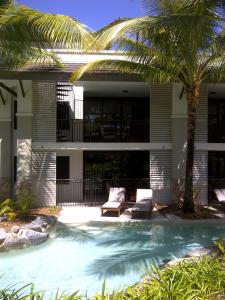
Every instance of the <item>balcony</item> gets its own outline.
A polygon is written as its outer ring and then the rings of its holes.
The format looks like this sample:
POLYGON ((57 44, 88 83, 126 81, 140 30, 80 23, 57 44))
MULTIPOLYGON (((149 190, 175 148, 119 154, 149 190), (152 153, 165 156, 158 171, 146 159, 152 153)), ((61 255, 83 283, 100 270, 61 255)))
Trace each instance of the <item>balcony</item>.
POLYGON ((57 119, 57 142, 85 142, 89 143, 106 142, 115 142, 119 143, 124 142, 133 142, 142 143, 149 142, 149 119, 135 120, 125 120, 105 122, 93 120, 86 120, 64 119, 57 119))

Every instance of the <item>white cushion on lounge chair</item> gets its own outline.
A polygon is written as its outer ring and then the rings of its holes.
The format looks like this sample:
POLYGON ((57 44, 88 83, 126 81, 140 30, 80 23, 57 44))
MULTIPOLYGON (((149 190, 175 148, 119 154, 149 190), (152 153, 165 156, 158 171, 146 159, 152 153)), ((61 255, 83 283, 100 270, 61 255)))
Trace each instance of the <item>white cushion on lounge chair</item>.
POLYGON ((137 189, 136 196, 136 202, 133 207, 132 210, 132 214, 133 212, 136 216, 136 213, 144 213, 148 212, 150 213, 152 209, 152 195, 153 193, 151 189, 137 189))
POLYGON ((215 189, 214 191, 218 201, 225 202, 225 189, 215 189))
POLYGON ((122 187, 111 187, 109 193, 108 203, 109 202, 114 202, 123 203, 125 200, 125 191, 126 189, 122 187))
POLYGON ((105 203, 102 205, 102 208, 118 208, 122 205, 120 204, 122 203, 118 202, 109 201, 105 203))
POLYGON ((138 203, 151 202, 152 198, 152 195, 153 193, 151 189, 137 189, 136 196, 136 203, 138 203))

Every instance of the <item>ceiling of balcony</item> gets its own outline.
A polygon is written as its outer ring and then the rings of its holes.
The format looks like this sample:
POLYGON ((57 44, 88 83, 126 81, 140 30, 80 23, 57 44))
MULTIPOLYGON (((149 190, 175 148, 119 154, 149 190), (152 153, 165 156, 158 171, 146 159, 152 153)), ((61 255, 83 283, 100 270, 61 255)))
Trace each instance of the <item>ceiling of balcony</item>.
POLYGON ((149 97, 150 93, 150 88, 148 84, 141 82, 123 82, 103 81, 87 81, 83 82, 79 82, 77 85, 85 87, 84 88, 84 92, 86 96, 91 97, 96 97, 101 95, 101 97, 149 97))
POLYGON ((209 94, 209 98, 216 98, 221 99, 221 98, 225 99, 225 84, 210 84, 208 90, 209 94))

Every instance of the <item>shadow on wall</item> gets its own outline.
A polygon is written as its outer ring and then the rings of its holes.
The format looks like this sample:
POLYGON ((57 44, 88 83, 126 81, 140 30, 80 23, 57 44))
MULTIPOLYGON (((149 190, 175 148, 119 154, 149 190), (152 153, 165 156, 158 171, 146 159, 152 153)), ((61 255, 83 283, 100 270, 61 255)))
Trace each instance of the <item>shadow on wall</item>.
POLYGON ((17 160, 17 183, 19 184, 25 180, 26 179, 30 179, 31 173, 32 158, 31 153, 31 139, 19 139, 17 143, 17 155, 18 153, 17 160))
POLYGON ((160 151, 155 152, 151 152, 150 157, 150 186, 153 191, 153 203, 155 203, 166 204, 171 203, 172 195, 172 155, 171 151, 160 151))
POLYGON ((7 177, 0 177, 0 201, 4 200, 11 197, 11 179, 7 177))
POLYGON ((197 201, 202 204, 207 205, 208 203, 208 153, 203 151, 199 151, 195 153, 194 170, 194 178, 193 182, 194 186, 194 189, 198 191, 197 201))
POLYGON ((56 205, 56 154, 53 152, 45 152, 37 151, 39 152, 34 151, 32 154, 32 189, 37 197, 37 206, 52 206, 56 205))

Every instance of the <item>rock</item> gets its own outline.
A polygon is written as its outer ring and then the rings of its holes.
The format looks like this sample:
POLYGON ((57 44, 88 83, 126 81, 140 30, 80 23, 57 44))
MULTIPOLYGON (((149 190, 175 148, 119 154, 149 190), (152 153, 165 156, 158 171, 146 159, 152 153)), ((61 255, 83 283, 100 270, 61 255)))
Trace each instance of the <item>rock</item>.
POLYGON ((42 224, 42 226, 45 224, 47 224, 47 226, 52 226, 56 224, 57 222, 57 217, 53 216, 38 216, 36 220, 32 221, 34 222, 38 222, 36 223, 42 224))
POLYGON ((38 232, 42 232, 48 227, 43 228, 45 227, 43 227, 38 224, 34 223, 31 222, 31 223, 23 225, 22 228, 23 229, 32 230, 38 232))
POLYGON ((186 257, 200 257, 205 255, 209 255, 212 254, 212 249, 208 248, 200 248, 198 249, 197 249, 190 251, 186 254, 186 257))
POLYGON ((23 248, 28 246, 35 245, 39 244, 45 241, 49 238, 49 234, 42 232, 57 223, 57 218, 53 216, 39 216, 34 220, 30 223, 24 225, 20 227, 18 226, 12 226, 11 231, 7 233, 4 229, 0 230, 0 251, 7 251, 13 249, 23 248))
POLYGON ((0 244, 2 244, 6 238, 7 236, 7 234, 5 230, 4 229, 0 229, 0 244))
POLYGON ((16 226, 12 226, 11 231, 13 233, 17 234, 19 232, 20 228, 19 226, 15 225, 16 226))
POLYGON ((47 233, 42 233, 31 230, 24 230, 23 233, 24 236, 26 237, 30 244, 34 245, 39 244, 47 240, 49 236, 49 234, 47 233))
POLYGON ((53 216, 38 216, 35 220, 28 224, 23 225, 22 228, 24 229, 28 229, 40 232, 42 232, 46 230, 51 227, 57 223, 57 218, 53 216))
POLYGON ((22 248, 32 245, 36 245, 41 243, 47 240, 49 236, 50 235, 46 233, 42 233, 31 230, 23 229, 21 229, 16 236, 14 232, 8 232, 6 238, 1 246, 2 249, 7 250, 22 248))
POLYGON ((4 222, 7 221, 7 217, 5 216, 1 216, 0 218, 0 222, 4 222))
POLYGON ((10 234, 12 233, 8 233, 7 236, 7 237, 1 247, 5 250, 7 251, 12 249, 16 249, 25 247, 27 242, 27 239, 24 237, 18 236, 20 237, 10 234))
POLYGON ((194 257, 183 257, 185 258, 180 258, 169 261, 166 265, 168 267, 172 267, 184 262, 191 261, 195 259, 194 257))
POLYGON ((190 251, 186 254, 186 257, 200 257, 206 255, 216 256, 220 254, 220 250, 215 246, 208 246, 210 247, 201 248, 190 251))

